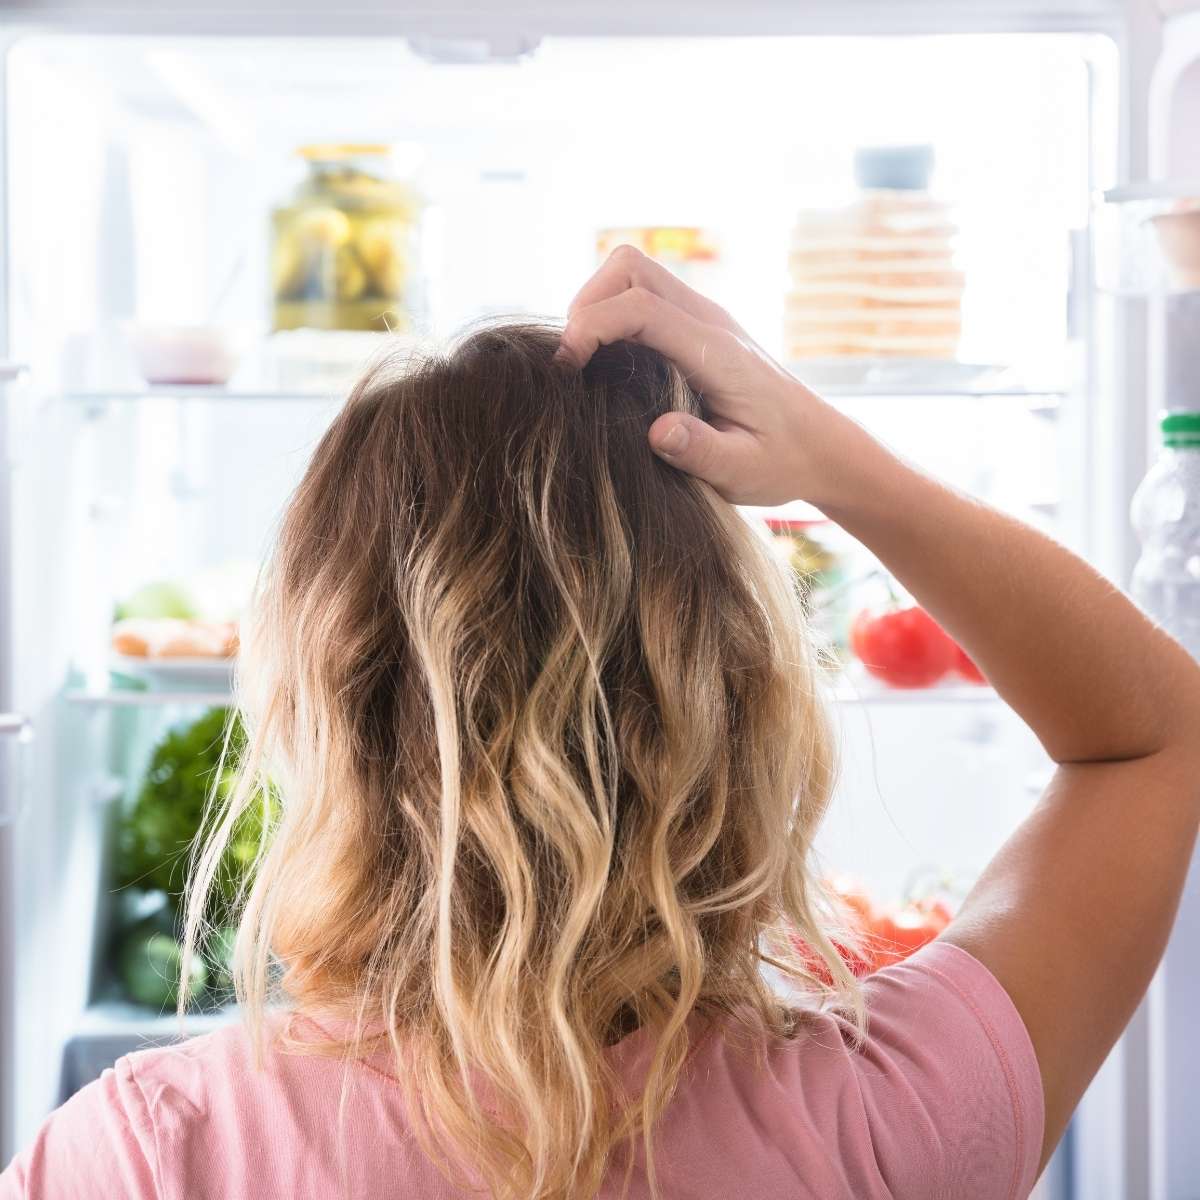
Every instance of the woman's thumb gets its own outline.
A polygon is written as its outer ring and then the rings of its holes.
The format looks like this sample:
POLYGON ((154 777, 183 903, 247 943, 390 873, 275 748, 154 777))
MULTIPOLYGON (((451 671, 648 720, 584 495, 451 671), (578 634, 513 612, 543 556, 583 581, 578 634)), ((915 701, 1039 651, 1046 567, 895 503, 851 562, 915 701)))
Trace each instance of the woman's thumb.
POLYGON ((721 442, 723 435, 704 421, 688 414, 673 412, 659 417, 649 429, 650 447, 667 463, 705 480, 719 489, 729 473, 724 463, 721 442))

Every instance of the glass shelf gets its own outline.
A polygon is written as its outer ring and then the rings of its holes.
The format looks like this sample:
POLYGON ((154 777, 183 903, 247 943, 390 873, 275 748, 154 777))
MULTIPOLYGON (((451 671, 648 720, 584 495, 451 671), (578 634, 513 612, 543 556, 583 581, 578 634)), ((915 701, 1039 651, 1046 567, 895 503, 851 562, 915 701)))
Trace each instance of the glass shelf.
MULTIPOLYGON (((947 683, 919 689, 890 688, 855 678, 841 678, 827 693, 835 703, 849 705, 970 705, 1003 703, 994 688, 966 683, 947 683)), ((70 688, 64 694, 67 702, 85 707, 110 708, 182 706, 191 707, 221 707, 233 704, 233 694, 224 690, 190 691, 85 688, 70 688)))
MULTIPOLYGON (((178 1036, 181 1028, 179 1019, 174 1011, 156 1012, 152 1009, 123 1000, 107 999, 90 1005, 84 1010, 74 1028, 73 1037, 90 1039, 128 1037, 141 1041, 168 1041, 178 1036)), ((211 1032, 237 1020, 238 1010, 234 1004, 214 1010, 188 1013, 183 1019, 182 1031, 187 1036, 211 1032)))
POLYGON ((59 393, 55 399, 71 405, 94 406, 116 403, 162 400, 191 400, 214 401, 231 404, 296 402, 301 403, 335 403, 343 397, 331 390, 307 390, 298 389, 278 390, 266 388, 231 388, 220 385, 158 385, 147 388, 140 388, 78 391, 59 393))
POLYGON ((907 397, 924 398, 947 397, 1003 397, 1057 399, 1068 391, 1061 381, 1044 378, 1032 384, 1013 368, 997 365, 971 364, 954 361, 848 357, 791 361, 787 364, 789 371, 818 392, 828 397, 907 397))
MULTIPOLYGON (((1057 410, 1060 398, 1066 394, 1066 389, 1060 386, 1033 388, 1018 384, 974 387, 960 386, 879 384, 811 383, 810 387, 825 398, 914 399, 959 398, 1024 400, 1032 410, 1052 412, 1057 410)), ((801 375, 797 375, 804 382, 809 382, 801 375)))
MULTIPOLYGON (((1033 411, 1054 412, 1066 389, 1060 386, 1031 387, 1021 383, 1003 382, 950 386, 937 381, 902 383, 884 380, 877 382, 844 382, 815 380, 809 385, 826 398, 931 398, 944 397, 1025 399, 1033 411)), ((83 406, 158 400, 201 400, 233 404, 283 402, 316 403, 335 403, 344 398, 344 391, 255 388, 234 388, 212 385, 159 385, 147 388, 121 388, 60 392, 56 398, 64 403, 83 406)), ((803 363, 792 368, 799 379, 806 382, 803 363)))
POLYGON ((842 679, 831 692, 832 698, 838 705, 884 706, 958 705, 1003 704, 1001 698, 991 686, 966 683, 945 683, 923 688, 890 688, 885 685, 842 679))

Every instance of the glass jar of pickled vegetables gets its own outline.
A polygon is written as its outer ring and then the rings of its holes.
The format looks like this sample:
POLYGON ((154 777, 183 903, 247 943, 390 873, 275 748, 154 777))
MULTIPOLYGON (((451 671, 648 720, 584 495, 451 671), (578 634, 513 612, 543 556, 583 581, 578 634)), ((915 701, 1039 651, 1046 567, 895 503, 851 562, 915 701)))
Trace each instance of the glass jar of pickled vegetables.
POLYGON ((847 547, 843 544, 844 536, 836 525, 825 519, 790 519, 770 516, 765 522, 772 535, 777 551, 791 569, 812 629, 826 650, 837 655, 844 651, 847 641, 849 616, 847 578, 847 547))
POLYGON ((403 178, 392 146, 356 145, 308 145, 297 151, 308 163, 308 174, 289 200, 272 213, 271 278, 274 330, 305 329, 407 332, 420 317, 419 236, 420 197, 415 187, 403 178))

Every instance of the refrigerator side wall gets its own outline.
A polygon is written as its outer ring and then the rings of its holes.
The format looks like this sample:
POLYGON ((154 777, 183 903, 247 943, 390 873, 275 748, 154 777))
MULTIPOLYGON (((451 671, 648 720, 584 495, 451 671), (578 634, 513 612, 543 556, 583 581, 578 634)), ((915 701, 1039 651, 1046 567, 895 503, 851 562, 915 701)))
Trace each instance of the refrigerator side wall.
MULTIPOLYGON (((36 735, 31 742, 0 735, 0 802, 14 817, 0 826, 0 1104, 0 1158, 5 1160, 29 1141, 57 1098, 63 1032, 84 1003, 92 938, 85 899, 97 888, 97 810, 84 786, 69 775, 57 749, 65 747, 82 763, 85 727, 56 732, 61 706, 58 699, 69 658, 70 631, 61 619, 65 601, 80 588, 64 518, 73 500, 75 430, 57 405, 38 404, 36 379, 31 376, 0 394, 0 421, 4 443, 0 471, 0 710, 24 714, 36 735)), ((20 240, 12 189, 21 180, 13 161, 12 113, 13 53, 19 37, 11 30, 0 38, 0 319, 0 347, 24 359, 29 346, 13 335, 21 292, 17 286, 20 240)))
MULTIPOLYGON (((16 772, 11 761, 15 756, 7 735, 0 734, 0 1166, 6 1163, 13 1153, 16 1089, 16 1012, 17 982, 15 966, 17 907, 16 887, 17 869, 15 809, 16 772)), ((0 383, 0 713, 12 712, 14 700, 12 611, 14 580, 11 546, 11 511, 10 462, 12 455, 7 387, 0 383)), ((6 133, 7 43, 0 38, 0 361, 8 356, 7 299, 8 295, 7 142, 6 133)))

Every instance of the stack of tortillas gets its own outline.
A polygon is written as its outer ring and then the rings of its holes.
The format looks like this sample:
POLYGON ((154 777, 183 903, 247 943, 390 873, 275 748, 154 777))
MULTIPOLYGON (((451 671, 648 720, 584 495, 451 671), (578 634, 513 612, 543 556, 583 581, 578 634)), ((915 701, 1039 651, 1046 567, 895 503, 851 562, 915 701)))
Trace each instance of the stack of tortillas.
POLYGON ((964 276, 955 264, 955 225, 946 206, 925 190, 933 155, 928 146, 859 152, 855 167, 862 190, 856 202, 840 208, 802 210, 794 227, 789 260, 791 285, 786 302, 784 342, 786 356, 792 360, 847 356, 890 356, 954 359, 960 336, 964 276))

